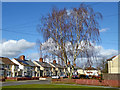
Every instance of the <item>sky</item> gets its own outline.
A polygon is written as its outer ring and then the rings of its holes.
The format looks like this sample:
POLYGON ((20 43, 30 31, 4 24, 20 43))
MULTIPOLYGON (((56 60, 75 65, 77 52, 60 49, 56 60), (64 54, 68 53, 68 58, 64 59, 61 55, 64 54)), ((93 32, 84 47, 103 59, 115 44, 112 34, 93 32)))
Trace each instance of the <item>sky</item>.
MULTIPOLYGON (((68 9, 70 9, 74 7, 79 7, 80 3, 78 2, 12 2, 6 3, 8 2, 3 2, 2 5, 2 41, 0 44, 0 45, 2 48, 2 56, 5 56, 11 58, 17 57, 24 54, 26 57, 26 58, 34 60, 39 58, 38 51, 38 47, 36 44, 36 43, 39 39, 41 42, 45 42, 44 41, 42 34, 37 32, 37 26, 40 22, 40 19, 41 17, 46 15, 51 12, 52 8, 52 7, 56 7, 59 9, 63 9, 64 7, 68 9)), ((116 55, 118 50, 118 3, 116 2, 90 2, 85 4, 89 5, 93 8, 95 12, 99 12, 102 14, 103 18, 103 19, 99 21, 100 29, 100 34, 101 42, 95 47, 100 47, 101 49, 101 55, 107 55, 109 56, 116 55)))

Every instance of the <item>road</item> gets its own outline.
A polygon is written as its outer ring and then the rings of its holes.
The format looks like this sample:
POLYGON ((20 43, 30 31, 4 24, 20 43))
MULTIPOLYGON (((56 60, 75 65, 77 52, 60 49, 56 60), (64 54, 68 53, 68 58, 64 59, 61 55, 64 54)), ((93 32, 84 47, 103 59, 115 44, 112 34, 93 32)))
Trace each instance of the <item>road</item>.
POLYGON ((50 84, 52 82, 49 80, 28 80, 26 81, 18 81, 8 82, 4 82, 3 81, 2 86, 9 86, 14 85, 18 85, 31 84, 50 84))

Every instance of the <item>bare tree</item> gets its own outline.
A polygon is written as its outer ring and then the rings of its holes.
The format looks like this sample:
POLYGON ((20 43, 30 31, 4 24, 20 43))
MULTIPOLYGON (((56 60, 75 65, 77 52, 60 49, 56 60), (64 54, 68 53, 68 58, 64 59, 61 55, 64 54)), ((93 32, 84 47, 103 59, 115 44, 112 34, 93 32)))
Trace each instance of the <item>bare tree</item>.
POLYGON ((102 57, 100 61, 99 60, 97 67, 98 65, 98 69, 99 67, 103 73, 108 73, 108 68, 107 57, 102 57))
POLYGON ((56 50, 59 50, 59 52, 54 51, 48 51, 56 56, 57 56, 64 62, 66 67, 68 67, 67 63, 72 60, 74 66, 75 60, 76 62, 77 57, 87 57, 89 62, 90 62, 90 58, 95 54, 93 52, 89 53, 88 49, 90 48, 94 48, 94 45, 100 40, 99 33, 99 28, 98 19, 101 19, 102 17, 102 15, 98 12, 94 12, 94 10, 90 7, 84 4, 81 4, 80 7, 76 8, 71 8, 73 9, 67 10, 66 8, 59 10, 58 10, 55 8, 53 8, 52 12, 47 15, 42 17, 41 20, 41 24, 38 29, 41 34, 41 31, 44 35, 45 40, 49 39, 47 38, 52 38, 56 44, 56 50))

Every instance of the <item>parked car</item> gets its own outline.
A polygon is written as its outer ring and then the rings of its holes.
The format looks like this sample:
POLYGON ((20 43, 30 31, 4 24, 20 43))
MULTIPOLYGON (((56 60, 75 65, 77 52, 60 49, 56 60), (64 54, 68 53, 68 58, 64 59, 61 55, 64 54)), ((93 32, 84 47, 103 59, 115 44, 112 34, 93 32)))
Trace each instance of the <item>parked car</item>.
POLYGON ((79 74, 79 78, 88 79, 90 78, 88 77, 90 76, 86 75, 81 74, 80 76, 79 74))
POLYGON ((79 78, 78 75, 72 75, 72 79, 78 79, 79 78))
POLYGON ((26 75, 25 77, 30 78, 33 76, 26 75))
POLYGON ((93 76, 91 75, 87 76, 90 78, 93 78, 93 76))
POLYGON ((97 79, 102 79, 101 75, 99 75, 98 74, 97 79))
POLYGON ((52 79, 59 79, 61 77, 59 76, 52 76, 52 79))
POLYGON ((69 78, 65 75, 61 75, 60 78, 69 78))

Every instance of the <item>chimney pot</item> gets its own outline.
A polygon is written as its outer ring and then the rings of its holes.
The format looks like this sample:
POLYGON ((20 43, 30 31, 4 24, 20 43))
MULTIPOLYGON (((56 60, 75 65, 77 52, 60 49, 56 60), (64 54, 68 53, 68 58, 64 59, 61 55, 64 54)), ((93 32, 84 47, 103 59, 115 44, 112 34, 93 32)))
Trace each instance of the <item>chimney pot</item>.
POLYGON ((43 58, 41 58, 40 57, 39 62, 43 62, 43 58))
POLYGON ((53 64, 56 64, 56 60, 53 60, 53 64))
POLYGON ((73 65, 76 66, 76 64, 73 65))
POLYGON ((68 65, 70 65, 70 61, 69 60, 68 65))
POLYGON ((21 55, 20 58, 20 60, 25 60, 25 56, 23 55, 21 55))

